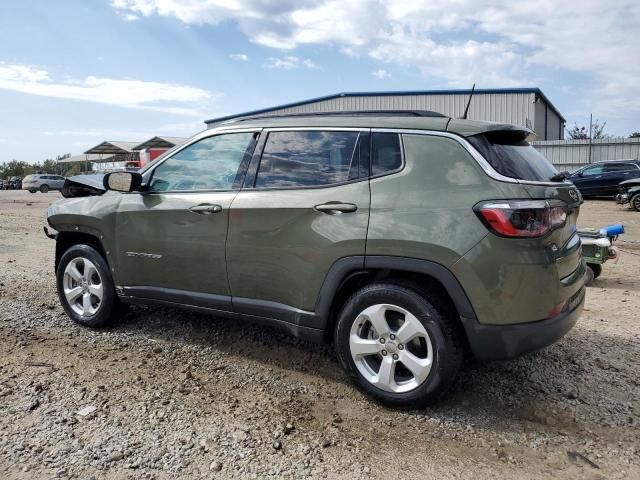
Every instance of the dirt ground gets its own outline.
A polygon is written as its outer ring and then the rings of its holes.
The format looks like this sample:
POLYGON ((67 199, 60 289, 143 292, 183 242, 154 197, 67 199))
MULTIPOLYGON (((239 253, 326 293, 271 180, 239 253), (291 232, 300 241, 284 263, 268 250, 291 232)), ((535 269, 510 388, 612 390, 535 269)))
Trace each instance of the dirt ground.
POLYGON ((602 276, 588 289, 585 310, 578 324, 563 340, 545 350, 511 362, 468 363, 446 401, 422 411, 398 411, 382 408, 354 390, 342 373, 331 348, 301 342, 281 332, 241 322, 167 308, 133 307, 116 327, 94 332, 69 322, 57 300, 53 267, 54 243, 42 234, 48 204, 61 197, 56 193, 0 192, 0 478, 110 478, 341 478, 588 479, 640 479, 640 213, 619 209, 612 201, 587 201, 578 219, 581 226, 601 226, 620 221, 628 229, 617 245, 624 250, 618 263, 606 263, 602 276))

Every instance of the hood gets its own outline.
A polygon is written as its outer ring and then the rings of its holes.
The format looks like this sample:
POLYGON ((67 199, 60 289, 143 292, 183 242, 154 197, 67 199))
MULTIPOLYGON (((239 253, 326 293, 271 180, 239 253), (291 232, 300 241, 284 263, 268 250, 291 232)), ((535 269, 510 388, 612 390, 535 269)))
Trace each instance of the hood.
POLYGON ((619 185, 620 188, 627 188, 635 186, 640 186, 640 178, 633 178, 635 179, 631 179, 620 182, 619 185))
POLYGON ((103 183, 104 174, 92 174, 88 175, 79 175, 67 178, 61 190, 62 195, 66 198, 102 195, 105 191, 103 183))

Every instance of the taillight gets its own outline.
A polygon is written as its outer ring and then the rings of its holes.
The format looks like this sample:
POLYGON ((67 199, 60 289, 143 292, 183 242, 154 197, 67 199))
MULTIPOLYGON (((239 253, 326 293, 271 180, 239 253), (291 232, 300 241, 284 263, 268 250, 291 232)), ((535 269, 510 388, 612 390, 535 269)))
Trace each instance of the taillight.
POLYGON ((506 201, 491 201, 478 204, 474 209, 479 217, 488 228, 499 236, 515 238, 527 238, 540 237, 557 228, 564 226, 567 216, 567 206, 561 202, 554 201, 535 200, 531 201, 510 200, 506 201))

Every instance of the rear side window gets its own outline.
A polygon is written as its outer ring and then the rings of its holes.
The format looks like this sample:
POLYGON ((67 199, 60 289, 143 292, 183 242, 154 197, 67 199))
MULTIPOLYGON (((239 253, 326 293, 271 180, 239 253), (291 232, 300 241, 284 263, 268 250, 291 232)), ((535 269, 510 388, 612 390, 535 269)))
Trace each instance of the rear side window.
POLYGON ((400 139, 399 135, 394 133, 374 133, 372 136, 372 146, 371 175, 374 176, 383 174, 397 170, 402 167, 402 153, 400 139))
POLYGON ((622 171, 627 171, 636 169, 636 168, 633 164, 625 163, 613 163, 609 164, 605 164, 604 167, 604 171, 605 173, 609 172, 622 171))
POLYGON ((516 179, 547 182, 558 172, 554 166, 525 140, 524 132, 493 132, 491 133, 472 136, 467 138, 499 174, 516 179))
POLYGON ((360 132, 320 131, 269 132, 259 167, 255 187, 260 188, 297 187, 311 187, 342 183, 354 178, 358 178, 360 148, 357 148, 360 132))

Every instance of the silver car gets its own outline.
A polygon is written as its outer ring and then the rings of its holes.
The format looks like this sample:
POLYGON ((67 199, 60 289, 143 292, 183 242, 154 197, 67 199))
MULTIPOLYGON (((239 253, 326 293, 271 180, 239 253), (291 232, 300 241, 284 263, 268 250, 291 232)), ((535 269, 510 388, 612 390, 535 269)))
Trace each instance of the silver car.
POLYGON ((59 190, 64 186, 65 177, 59 175, 47 174, 33 174, 25 177, 22 182, 22 189, 27 190, 32 193, 36 193, 38 190, 43 193, 46 193, 50 190, 59 190))

